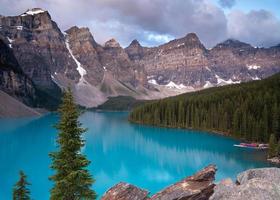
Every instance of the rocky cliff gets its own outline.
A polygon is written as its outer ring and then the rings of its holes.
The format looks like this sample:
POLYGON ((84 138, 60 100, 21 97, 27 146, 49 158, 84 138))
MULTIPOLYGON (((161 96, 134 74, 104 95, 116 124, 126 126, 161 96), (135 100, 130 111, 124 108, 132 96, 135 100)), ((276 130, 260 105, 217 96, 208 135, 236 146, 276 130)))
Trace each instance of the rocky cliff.
MULTIPOLYGON (((31 80, 24 74, 22 70, 19 66, 18 63, 11 50, 4 42, 5 39, 0 37, 0 90, 6 93, 24 103, 31 106, 35 106, 35 101, 36 97, 35 90, 34 86, 31 80)), ((4 104, 4 102, 0 103, 4 104)))
POLYGON ((280 50, 279 45, 271 48, 256 48, 244 43, 234 40, 228 40, 210 49, 205 48, 195 33, 191 33, 182 38, 171 41, 157 47, 149 48, 141 46, 136 39, 126 48, 122 48, 115 39, 108 40, 103 46, 98 44, 94 39, 88 28, 79 28, 75 26, 63 32, 59 28, 48 12, 38 8, 28 10, 19 16, 0 16, 0 34, 6 44, 13 53, 21 69, 33 82, 38 90, 44 92, 51 98, 59 98, 61 89, 71 87, 78 104, 88 107, 94 107, 104 102, 111 96, 131 96, 137 99, 155 99, 210 87, 261 79, 280 71, 280 50))
POLYGON ((194 33, 191 33, 180 39, 176 39, 166 44, 153 48, 143 48, 137 41, 133 41, 126 50, 130 58, 136 63, 143 65, 148 75, 149 82, 155 85, 166 85, 170 87, 179 88, 189 87, 197 89, 228 84, 238 83, 252 80, 256 80, 264 78, 280 71, 280 48, 277 46, 269 48, 255 48, 248 44, 236 40, 230 39, 217 45, 211 49, 206 49, 194 33))

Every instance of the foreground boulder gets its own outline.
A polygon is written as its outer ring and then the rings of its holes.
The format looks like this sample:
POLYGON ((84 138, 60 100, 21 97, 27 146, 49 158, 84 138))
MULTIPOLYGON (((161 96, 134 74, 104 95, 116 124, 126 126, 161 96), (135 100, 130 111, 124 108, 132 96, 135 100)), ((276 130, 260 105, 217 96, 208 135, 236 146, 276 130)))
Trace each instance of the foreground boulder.
POLYGON ((198 172, 194 175, 186 178, 181 181, 174 184, 168 187, 157 193, 150 198, 148 196, 148 192, 145 190, 136 187, 130 184, 124 183, 120 183, 116 185, 111 188, 103 195, 102 200, 162 200, 207 200, 213 193, 215 185, 213 182, 215 178, 215 174, 217 169, 215 165, 209 165, 209 166, 198 172))
POLYGON ((254 169, 248 170, 239 174, 237 178, 237 182, 235 185, 233 182, 227 181, 228 182, 223 181, 216 186, 214 194, 209 198, 212 200, 245 200, 243 199, 252 200, 276 200, 280 199, 280 168, 262 168, 260 169, 254 169))
POLYGON ((148 199, 148 191, 141 189, 133 185, 126 183, 121 182, 111 188, 105 193, 101 199, 104 200, 143 200, 148 199))
POLYGON ((174 184, 157 193, 150 198, 153 200, 178 200, 176 199, 186 200, 190 199, 191 200, 197 200, 195 199, 203 200, 210 199, 208 198, 212 195, 215 184, 213 182, 215 178, 216 168, 217 167, 213 165, 209 165, 209 166, 200 171, 194 175, 186 178, 181 181, 174 184))

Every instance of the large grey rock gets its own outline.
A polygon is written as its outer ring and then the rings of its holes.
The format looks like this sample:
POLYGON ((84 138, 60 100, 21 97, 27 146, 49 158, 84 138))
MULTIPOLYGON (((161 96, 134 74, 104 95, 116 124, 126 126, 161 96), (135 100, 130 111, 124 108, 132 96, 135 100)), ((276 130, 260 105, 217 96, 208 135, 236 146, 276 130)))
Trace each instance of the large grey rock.
POLYGON ((119 183, 108 190, 101 198, 101 200, 144 200, 149 199, 148 196, 148 192, 133 185, 126 183, 121 182, 119 183))
POLYGON ((186 178, 181 181, 174 184, 168 187, 157 193, 151 197, 151 200, 207 200, 212 195, 215 184, 213 182, 215 178, 216 168, 217 167, 213 165, 209 165, 209 166, 198 172, 194 175, 186 178))
POLYGON ((213 195, 214 196, 211 196, 210 200, 279 200, 280 198, 280 185, 266 180, 264 179, 255 178, 249 180, 244 184, 237 186, 224 186, 218 185, 215 187, 215 191, 213 195))
POLYGON ((280 185, 280 168, 261 168, 257 169, 251 169, 241 173, 237 176, 237 182, 242 185, 243 184, 247 183, 249 180, 259 178, 257 179, 262 179, 270 182, 273 183, 280 185))
POLYGON ((216 169, 216 165, 209 165, 209 166, 196 173, 195 175, 188 177, 168 187, 157 193, 150 198, 147 191, 139 188, 130 184, 122 182, 116 185, 111 188, 102 196, 101 200, 161 200, 206 200, 210 197, 213 192, 213 189, 215 185, 213 182, 215 177, 216 169))
POLYGON ((261 169, 254 169, 248 170, 239 174, 237 180, 237 184, 229 183, 231 184, 226 184, 222 182, 217 185, 214 190, 214 194, 210 198, 210 200, 280 200, 280 169, 276 168, 263 168, 261 169))

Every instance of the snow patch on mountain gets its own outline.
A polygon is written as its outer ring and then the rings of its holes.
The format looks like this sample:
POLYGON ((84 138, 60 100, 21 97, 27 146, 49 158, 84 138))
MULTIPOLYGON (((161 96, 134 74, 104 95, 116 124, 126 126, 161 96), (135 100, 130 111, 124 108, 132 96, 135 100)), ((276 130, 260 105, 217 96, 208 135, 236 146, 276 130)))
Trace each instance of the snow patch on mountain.
POLYGON ((252 77, 252 80, 260 80, 262 79, 257 76, 254 77, 252 77))
POLYGON ((247 65, 247 68, 250 70, 256 70, 261 68, 261 66, 257 65, 247 65))
POLYGON ((37 8, 33 8, 35 9, 29 9, 24 13, 20 16, 34 15, 46 12, 44 10, 37 8))
POLYGON ((8 48, 12 48, 12 44, 14 40, 10 39, 12 38, 7 37, 7 39, 9 42, 8 46, 10 47, 8 48))
POLYGON ((186 86, 182 84, 178 85, 172 81, 171 81, 166 85, 164 86, 171 88, 182 89, 186 88, 186 86))
POLYGON ((67 48, 69 52, 69 53, 75 62, 77 66, 77 68, 76 68, 79 73, 81 77, 79 81, 79 84, 84 84, 82 83, 86 84, 88 82, 84 79, 84 75, 88 74, 87 73, 87 71, 83 68, 81 64, 75 57, 76 56, 74 56, 69 44, 69 40, 68 42, 67 38, 65 43, 67 48))
POLYGON ((157 81, 155 79, 151 79, 147 81, 149 82, 148 83, 156 85, 158 85, 157 81))
POLYGON ((233 79, 225 80, 221 78, 216 74, 215 76, 217 80, 217 85, 221 85, 234 84, 238 84, 242 82, 240 81, 235 81, 231 80, 233 79))
POLYGON ((214 86, 210 81, 206 81, 205 86, 204 84, 203 88, 209 88, 214 86))
POLYGON ((23 26, 16 26, 16 29, 19 30, 23 30, 23 26))

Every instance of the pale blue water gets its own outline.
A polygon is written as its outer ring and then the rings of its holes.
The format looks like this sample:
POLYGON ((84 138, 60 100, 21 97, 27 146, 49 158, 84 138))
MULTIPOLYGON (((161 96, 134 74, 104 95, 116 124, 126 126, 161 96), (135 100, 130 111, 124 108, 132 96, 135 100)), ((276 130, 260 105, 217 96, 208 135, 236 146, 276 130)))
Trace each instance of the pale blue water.
MULTIPOLYGON (((238 173, 249 168, 269 166, 264 160, 264 154, 258 151, 243 149, 238 149, 232 145, 238 142, 232 139, 203 132, 174 129, 159 128, 146 126, 136 125, 128 123, 126 119, 128 113, 106 113, 86 112, 81 117, 81 121, 88 131, 85 135, 86 145, 83 151, 92 162, 89 168, 91 173, 95 177, 96 181, 94 188, 100 197, 108 188, 121 181, 128 182, 149 190, 153 193, 172 183, 192 174, 211 163, 215 163, 218 167, 217 180, 228 177, 235 178, 238 173)), ((12 187, 18 178, 18 172, 20 169, 24 170, 32 184, 30 187, 33 199, 38 200, 45 200, 49 199, 49 191, 52 184, 47 178, 53 173, 49 168, 50 160, 47 154, 55 149, 56 130, 52 126, 58 119, 57 115, 51 114, 40 118, 32 119, 18 119, 0 120, 0 200, 11 200, 12 187)))

